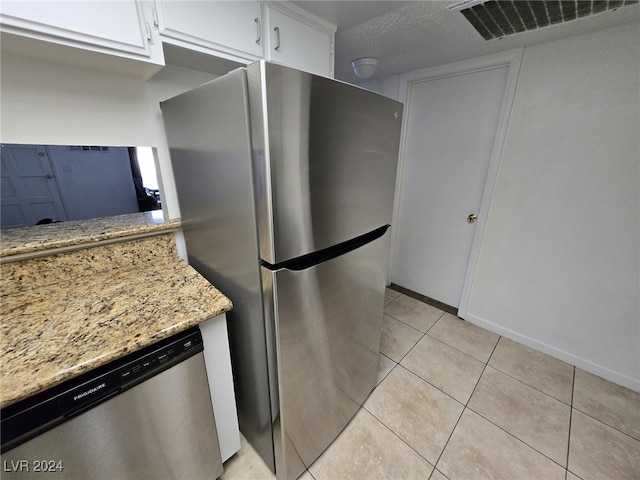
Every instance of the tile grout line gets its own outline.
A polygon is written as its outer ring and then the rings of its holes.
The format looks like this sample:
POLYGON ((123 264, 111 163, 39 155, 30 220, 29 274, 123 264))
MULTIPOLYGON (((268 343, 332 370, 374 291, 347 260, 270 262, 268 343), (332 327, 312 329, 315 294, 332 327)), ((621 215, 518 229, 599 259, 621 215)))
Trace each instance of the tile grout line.
MULTIPOLYGON (((361 408, 369 414, 385 428, 401 441, 405 445, 409 448, 421 458, 425 461, 435 469, 435 465, 433 464, 419 452, 401 437, 392 429, 388 426, 372 412, 367 409, 363 404, 361 408)), ((430 475, 431 477, 433 470, 430 475)))
POLYGON ((425 334, 432 329, 439 320, 447 313, 443 311, 440 312, 442 312, 431 326, 424 332, 402 320, 383 310, 383 314, 403 324, 404 325, 409 327, 424 335, 425 334))
MULTIPOLYGON (((468 410, 479 416, 491 424, 504 432, 522 444, 533 450, 550 461, 557 465, 565 471, 565 476, 568 469, 568 458, 567 461, 567 465, 564 466, 544 453, 517 436, 471 408, 468 405, 487 367, 490 367, 495 369, 501 373, 506 375, 520 383, 537 391, 548 397, 553 399, 570 408, 570 416, 572 413, 573 407, 550 395, 540 390, 517 378, 505 373, 491 365, 488 364, 497 347, 499 340, 497 341, 481 373, 467 402, 464 404, 457 399, 451 396, 451 395, 418 374, 398 362, 396 366, 398 365, 436 389, 450 398, 463 405, 463 410, 440 454, 436 462, 435 468, 436 467, 454 432, 465 410, 468 410)), ((478 360, 463 352, 433 337, 429 336, 431 338, 445 345, 478 361, 478 360)), ((593 419, 622 433, 633 439, 635 438, 620 431, 601 421, 583 412, 581 412, 593 419)), ((428 332, 423 334, 419 341, 425 336, 427 336, 428 332)), ((407 353, 403 358, 415 347, 415 344, 407 353)), ((572 398, 571 402, 573 403, 573 387, 572 390, 572 398)), ((575 376, 575 367, 574 368, 574 378, 575 376)))
MULTIPOLYGON (((384 381, 395 369, 399 364, 392 359, 390 359, 394 364, 390 371, 386 373, 383 378, 378 381, 373 389, 367 397, 361 406, 365 405, 364 404, 373 393, 384 381)), ((384 355, 387 359, 386 355, 380 353, 380 355, 384 355)))
MULTIPOLYGON (((455 432, 464 413, 467 408, 466 406, 463 406, 463 409, 460 414, 446 442, 445 442, 441 452, 440 453, 435 463, 434 468, 435 469, 437 468, 438 464, 448 445, 452 437, 455 432)), ((438 471, 441 471, 446 477, 446 474, 440 470, 438 471)))
MULTIPOLYGON (((488 363, 488 359, 487 361, 481 360, 473 356, 466 352, 446 343, 446 342, 430 335, 429 336, 427 331, 424 335, 427 335, 432 339, 468 357, 480 363, 486 364, 485 365, 485 367, 488 363)), ((489 357, 493 354, 493 350, 495 350, 495 344, 494 346, 491 354, 489 357)), ((428 330, 430 331, 433 327, 432 327, 428 330)), ((484 368, 483 370, 482 374, 484 372, 484 368)), ((496 344, 497 346, 497 341, 496 344)))
MULTIPOLYGON (((401 362, 420 342, 436 324, 444 314, 446 312, 443 312, 434 323, 431 327, 428 328, 426 332, 423 332, 425 333, 419 332, 422 334, 415 344, 407 351, 397 363, 397 365, 401 366, 411 373, 415 375, 419 378, 426 382, 427 380, 424 379, 411 370, 401 364, 401 362)), ((399 320, 401 323, 405 323, 399 320)), ((428 383, 431 385, 431 383, 427 382, 428 383)), ((391 317, 394 318, 395 320, 395 317, 391 317)), ((420 330, 415 329, 418 331, 420 330)), ((436 388, 438 387, 433 386, 436 388)))
MULTIPOLYGON (((436 468, 450 441, 458 426, 461 419, 465 412, 468 408, 467 406, 476 389, 479 382, 487 366, 490 359, 494 352, 501 337, 499 337, 498 340, 494 346, 492 351, 484 365, 483 369, 477 380, 473 390, 466 402, 463 405, 463 409, 461 413, 456 422, 456 423, 444 445, 442 450, 436 461, 434 468, 436 468)), ((468 409, 472 411, 474 410, 468 409)))
MULTIPOLYGON (((531 448, 566 470, 568 466, 568 461, 569 447, 567 450, 567 466, 563 466, 555 460, 540 450, 519 437, 515 434, 510 432, 505 428, 499 425, 479 412, 475 411, 471 407, 465 406, 471 411, 475 413, 497 427, 531 448)), ((486 366, 494 369, 500 373, 503 374, 527 387, 531 388, 548 397, 570 408, 570 416, 568 442, 570 439, 571 417, 573 408, 564 402, 520 380, 505 373, 491 365, 486 366)))
MULTIPOLYGON (((397 363, 399 364, 413 349, 425 336, 429 336, 429 338, 458 352, 478 362, 483 363, 487 366, 487 362, 480 360, 465 352, 433 336, 429 335, 429 331, 433 329, 438 322, 443 317, 446 312, 443 312, 433 324, 425 331, 427 332, 422 332, 414 327, 395 317, 386 313, 384 314, 391 318, 415 330, 421 334, 420 338, 418 340, 402 357, 397 363)), ((497 345, 497 341, 491 353, 490 358, 497 345)), ((385 355, 392 360, 395 361, 386 355, 385 355)), ((378 352, 380 353, 384 355, 382 352, 378 352)))
MULTIPOLYGON (((524 380, 504 371, 500 367, 499 369, 496 365, 492 365, 486 364, 490 367, 514 380, 515 380, 557 401, 567 406, 572 407, 571 403, 567 403, 564 401, 540 389, 524 380)), ((573 397, 573 391, 572 393, 572 399, 573 397)))
MULTIPOLYGON (((442 311, 442 313, 434 323, 423 333, 413 327, 387 314, 388 316, 414 329, 422 334, 418 340, 402 357, 378 385, 377 384, 374 390, 378 388, 394 369, 399 366, 445 395, 463 406, 463 409, 454 426, 437 459, 434 464, 433 464, 404 440, 389 427, 366 408, 364 404, 360 407, 365 410, 413 451, 428 463, 434 467, 429 477, 430 479, 436 469, 436 466, 442 455, 465 410, 466 406, 446 392, 445 392, 405 366, 401 365, 401 362, 415 347, 439 321, 443 317, 446 312, 442 311)), ((381 351, 380 354, 384 355, 381 351)), ((440 341, 434 338, 434 340, 440 341)))
POLYGON ((587 412, 573 405, 575 397, 575 383, 576 373, 579 367, 573 366, 574 370, 573 383, 571 405, 571 419, 573 416, 573 410, 577 411, 595 421, 610 428, 615 431, 626 436, 635 441, 640 442, 640 436, 636 437, 633 435, 622 430, 618 427, 613 425, 602 419, 598 418, 587 412))
MULTIPOLYGON (((514 376, 507 372, 506 372, 494 365, 489 365, 489 362, 498 345, 501 338, 507 338, 500 335, 498 335, 498 340, 494 346, 491 353, 486 361, 480 360, 466 352, 455 347, 449 344, 444 341, 430 335, 428 335, 429 331, 435 327, 435 326, 442 317, 447 312, 443 312, 443 315, 440 315, 434 324, 424 333, 400 319, 397 318, 387 313, 384 314, 406 325, 423 334, 418 341, 422 340, 422 338, 426 335, 442 344, 447 346, 475 360, 490 366, 495 369, 508 376, 552 398, 553 398, 566 405, 573 406, 570 404, 568 404, 562 400, 519 378, 514 376)), ((490 331, 483 328, 486 332, 495 333, 490 331)), ((573 365, 567 364, 574 368, 574 372, 576 367, 573 365)), ((465 321, 463 318, 459 320, 465 321)))
MULTIPOLYGON (((490 355, 471 395, 465 405, 465 410, 469 410, 504 432, 524 445, 525 445, 565 470, 565 477, 566 477, 567 467, 562 465, 547 455, 514 434, 502 427, 483 415, 469 407, 468 405, 475 392, 480 381, 487 367, 496 368, 488 364, 493 355, 502 336, 500 336, 490 355)), ((543 392, 540 392, 556 400, 565 405, 566 404, 543 392)), ((523 384, 535 389, 526 383, 514 378, 516 380, 523 384)), ((500 370, 496 369, 502 373, 500 370)))
MULTIPOLYGON (((404 359, 427 334, 430 338, 477 361, 481 361, 484 365, 481 373, 467 402, 463 406, 463 410, 436 461, 434 467, 437 471, 437 466, 453 435, 465 410, 469 410, 504 432, 522 444, 528 447, 553 463, 557 465, 565 471, 565 479, 567 479, 569 474, 576 475, 569 471, 569 462, 572 418, 574 409, 602 424, 609 427, 618 432, 623 434, 633 440, 640 440, 633 436, 617 428, 574 407, 576 365, 571 365, 573 371, 570 403, 568 404, 564 401, 523 380, 503 371, 499 368, 489 364, 502 336, 500 336, 486 362, 479 360, 473 356, 429 334, 446 312, 443 312, 433 324, 423 333, 414 327, 395 317, 386 313, 390 317, 399 322, 416 330, 422 334, 418 340, 396 364, 402 367, 425 382, 459 403, 459 401, 416 373, 401 364, 404 359), (488 365, 501 373, 534 390, 569 407, 570 411, 569 422, 569 429, 567 443, 567 454, 565 466, 555 460, 509 431, 503 428, 469 407, 469 403, 473 395, 476 391, 483 374, 484 374, 488 365)), ((397 296, 395 300, 401 296, 397 296)))
MULTIPOLYGON (((444 314, 444 311, 433 324, 425 332, 421 332, 421 331, 390 315, 385 312, 382 313, 405 325, 415 330, 422 335, 420 337, 416 342, 396 363, 400 366, 400 363, 415 347, 427 334, 429 330, 431 330, 444 314)), ((395 360, 385 355, 393 361, 395 360)), ((384 353, 380 352, 379 353, 384 355, 384 353)), ((429 337, 432 338, 434 337, 429 337)))
MULTIPOLYGON (((420 338, 402 358, 401 360, 420 342, 426 334, 432 339, 438 341, 438 342, 479 362, 487 364, 489 360, 496 348, 498 343, 501 336, 498 335, 498 340, 494 346, 491 353, 486 361, 478 359, 468 353, 461 350, 439 339, 428 334, 444 316, 447 312, 442 310, 438 308, 442 313, 438 317, 434 323, 424 332, 422 332, 416 328, 386 312, 382 312, 386 315, 421 333, 423 335, 420 338)), ((463 321, 463 319, 459 319, 463 321)))
MULTIPOLYGON (((429 329, 427 332, 423 333, 419 340, 413 345, 401 359, 400 361, 396 362, 392 359, 390 359, 396 363, 396 366, 399 366, 403 368, 432 387, 436 389, 450 398, 463 406, 463 412, 467 405, 454 397, 452 395, 423 377, 406 366, 401 364, 401 362, 415 347, 425 336, 429 336, 429 338, 434 340, 480 363, 484 363, 485 367, 476 382, 476 387, 485 369, 488 364, 488 360, 484 362, 475 358, 468 354, 451 346, 444 342, 427 334, 434 327, 437 321, 429 329)), ((490 359, 497 346, 498 342, 496 342, 490 355, 489 358, 490 359)), ((386 357, 391 358, 381 352, 379 353, 386 357)), ((390 372, 383 378, 385 378, 392 372, 390 372)), ((471 396, 470 396, 466 403, 470 400, 471 396)), ((395 367, 391 370, 395 369, 395 367)), ((475 385, 474 390, 475 392, 475 385)))
MULTIPOLYGON (((404 369, 421 380, 431 385, 431 384, 421 377, 412 371, 400 364, 400 363, 419 342, 427 333, 420 332, 421 336, 415 344, 403 355, 401 359, 397 362, 381 352, 378 354, 383 355, 388 358, 395 363, 395 365, 374 388, 371 393, 367 398, 367 401, 373 393, 377 390, 384 381, 391 373, 395 368, 400 367, 404 369)), ((426 461, 430 465, 432 465, 433 469, 429 477, 430 478, 433 473, 436 469, 435 464, 433 464, 419 452, 409 444, 392 429, 388 426, 372 412, 365 406, 366 400, 359 408, 359 410, 364 410, 388 430, 404 444, 413 451, 421 458, 426 461)), ((436 387, 432 385, 432 386, 448 396, 453 399, 454 398, 447 394, 436 387)), ((461 402, 455 400, 459 403, 461 402)), ((415 330, 420 331, 414 328, 415 330)), ((437 323, 437 321, 433 324, 437 323)))
MULTIPOLYGON (((431 339, 435 340, 444 345, 477 361, 485 364, 485 365, 490 367, 531 388, 543 394, 560 402, 565 405, 572 407, 571 403, 568 404, 564 401, 547 392, 546 392, 522 379, 519 378, 507 372, 506 372, 494 365, 489 365, 490 360, 498 345, 500 340, 504 336, 498 336, 498 340, 494 346, 491 353, 486 361, 477 358, 464 351, 457 348, 438 338, 429 335, 429 331, 434 328, 443 315, 442 314, 431 327, 425 332, 421 336, 418 342, 422 340, 425 335, 428 335, 431 339)), ((388 316, 414 329, 421 333, 421 332, 403 321, 385 313, 388 316)), ((574 370, 574 377, 575 375, 575 365, 570 365, 574 370)), ((402 357, 403 360, 409 352, 402 357)), ((414 346, 409 351, 416 347, 414 346)), ((482 372, 483 374, 485 369, 484 368, 482 372)), ((636 437, 629 435, 633 438, 636 437)), ((603 423, 607 424, 599 420, 603 423)), ((573 390, 572 395, 573 397, 573 390)))
MULTIPOLYGON (((450 438, 459 422, 465 407, 460 401, 454 398, 450 395, 429 382, 416 373, 406 367, 400 363, 414 348, 427 334, 440 319, 446 313, 442 311, 442 313, 434 323, 425 333, 419 331, 421 330, 414 329, 422 334, 418 340, 402 357, 398 362, 387 356, 383 353, 379 352, 380 355, 383 355, 388 358, 396 364, 393 367, 375 387, 371 392, 367 398, 368 399, 378 388, 391 373, 394 370, 398 367, 402 368, 408 372, 445 395, 463 406, 462 412, 460 413, 460 417, 456 420, 456 424, 453 428, 449 437, 450 438)), ((410 445, 399 435, 365 406, 366 400, 360 407, 360 409, 364 410, 375 419, 395 436, 403 443, 413 451, 417 455, 434 468, 433 469, 429 477, 430 479, 436 469, 436 465, 442 455, 442 451, 438 457, 438 458, 434 464, 433 464, 419 452, 414 448, 410 445)), ((411 325, 408 325, 394 317, 388 316, 412 328, 411 325)), ((442 450, 444 453, 444 446, 442 450)), ((446 448, 446 442, 445 445, 446 448)))
POLYGON ((449 477, 448 477, 434 466, 434 467, 428 480, 430 480, 434 479, 434 476, 435 472, 438 472, 441 476, 447 480, 450 480, 449 477))
POLYGON ((617 427, 613 426, 606 422, 576 407, 572 407, 572 411, 575 410, 595 421, 633 440, 640 443, 640 438, 637 438, 632 435, 621 430, 617 427))
POLYGON ((566 472, 567 468, 563 466, 555 460, 550 457, 514 434, 494 422, 488 418, 469 407, 465 407, 465 410, 469 410, 483 419, 489 423, 502 431, 520 443, 526 446, 547 459, 564 470, 565 470, 566 472))
MULTIPOLYGON (((528 443, 513 433, 504 428, 482 414, 474 410, 470 407, 468 405, 472 397, 475 392, 475 387, 474 391, 467 402, 464 409, 472 412, 488 422, 492 425, 501 430, 519 442, 533 450, 565 470, 565 477, 567 468, 563 466, 549 456, 528 443)), ((479 383, 480 378, 475 386, 479 383)))
POLYGON ((468 407, 468 405, 475 392, 476 391, 481 379, 485 372, 490 360, 493 355, 502 336, 499 336, 498 340, 494 346, 491 353, 488 358, 486 362, 484 362, 484 366, 480 375, 479 376, 471 393, 465 404, 464 403, 465 409, 470 407, 468 407))
MULTIPOLYGON (((469 410, 504 432, 511 437, 536 452, 543 457, 562 468, 565 472, 564 477, 568 480, 569 474, 574 475, 578 478, 582 478, 569 470, 569 460, 571 452, 570 448, 571 442, 571 432, 574 410, 580 411, 581 413, 599 423, 635 441, 640 441, 639 439, 615 426, 609 424, 608 421, 602 420, 591 415, 574 406, 575 399, 576 371, 577 367, 571 364, 572 370, 571 396, 568 404, 556 396, 546 392, 522 379, 514 376, 493 365, 489 364, 494 353, 500 341, 503 337, 499 336, 498 340, 494 346, 492 351, 487 360, 484 364, 482 371, 467 402, 463 405, 463 409, 457 420, 455 425, 434 465, 434 469, 431 474, 432 477, 436 470, 440 471, 437 467, 440 460, 458 426, 462 416, 466 410, 469 410), (567 442, 567 449, 566 462, 564 466, 555 460, 509 431, 472 409, 468 406, 472 397, 475 393, 478 385, 488 366, 505 375, 530 388, 569 407, 570 411, 569 420, 569 426, 567 442)), ((429 333, 442 318, 445 312, 443 312, 433 324, 422 334, 418 340, 396 364, 400 366, 457 402, 461 402, 431 383, 400 363, 415 347, 426 335, 442 344, 471 358, 478 361, 475 357, 437 338, 430 335, 429 333)), ((388 316, 418 331, 416 328, 393 316, 388 316)), ((398 296, 393 301, 397 300, 398 296)))
MULTIPOLYGON (((413 349, 422 339, 426 336, 466 356, 484 364, 482 371, 466 403, 463 404, 463 409, 436 462, 434 466, 435 469, 443 454, 465 411, 468 410, 476 414, 488 422, 506 433, 524 445, 525 445, 565 470, 565 478, 568 470, 568 458, 567 465, 563 466, 556 461, 515 435, 469 407, 468 405, 475 392, 480 381, 487 368, 492 357, 496 350, 502 336, 499 336, 486 362, 481 361, 465 352, 458 349, 437 338, 427 334, 438 322, 443 317, 445 312, 442 313, 434 323, 407 352, 397 364, 404 368, 411 373, 459 403, 461 402, 449 394, 411 370, 400 363, 413 349)), ((538 389, 519 379, 491 366, 491 367, 517 381, 567 406, 567 404, 549 394, 538 389)), ((412 328, 414 328, 398 319, 389 315, 392 318, 412 328)), ((573 402, 573 387, 572 389, 572 404, 573 402)), ((574 367, 574 378, 575 376, 575 365, 574 367)), ((568 405, 571 411, 572 406, 568 405)))
MULTIPOLYGON (((425 334, 427 333, 420 330, 402 320, 397 318, 390 314, 386 312, 382 312, 385 313, 383 314, 397 321, 421 334, 425 334)), ((427 330, 428 331, 431 327, 427 330)))
POLYGON ((406 370, 410 373, 440 392, 456 402, 465 408, 466 408, 466 405, 456 398, 436 385, 432 383, 428 380, 424 378, 404 365, 399 364, 397 365, 406 370))
MULTIPOLYGON (((547 455, 517 436, 478 412, 477 412, 470 407, 468 405, 476 390, 481 378, 485 371, 489 361, 494 352, 497 347, 497 343, 493 350, 479 378, 469 399, 465 405, 465 410, 468 410, 479 416, 491 424, 498 428, 524 445, 525 445, 565 470, 565 477, 567 468, 563 466, 553 459, 547 455)), ((520 382, 526 385, 526 383, 520 382)))
POLYGON ((399 295, 388 303, 384 305, 383 310, 383 314, 395 319, 405 325, 410 327, 419 332, 424 334, 428 332, 447 312, 439 307, 432 305, 424 301, 399 292, 399 295), (389 313, 385 311, 388 306, 395 302, 403 296, 415 300, 421 303, 441 312, 441 313, 433 324, 423 332, 411 325, 389 313))
POLYGON ((404 358, 409 354, 422 339, 426 334, 426 333, 419 332, 422 334, 418 340, 400 359, 397 363, 399 365, 404 358))
POLYGON ((383 308, 385 308, 389 305, 397 300, 402 294, 400 292, 396 292, 399 294, 396 296, 387 303, 386 302, 383 306, 383 308))
POLYGON ((571 394, 570 414, 569 419, 569 427, 567 443, 567 451, 566 466, 565 479, 568 480, 569 468, 569 462, 571 439, 571 431, 573 416, 573 412, 574 408, 573 407, 575 392, 575 383, 576 369, 574 365, 573 370, 571 394))
MULTIPOLYGON (((399 366, 399 362, 397 362, 383 353, 379 351, 377 355, 383 355, 395 364, 392 368, 373 388, 363 403, 360 404, 356 412, 349 422, 323 451, 318 458, 316 458, 306 470, 312 478, 314 480, 316 480, 309 468, 314 465, 317 460, 327 451, 330 449, 333 444, 343 433, 347 429, 358 413, 362 410, 364 410, 374 417, 374 418, 406 444, 404 441, 371 412, 364 406, 367 401, 396 367, 399 366)), ((430 464, 430 463, 426 458, 425 461, 430 464)), ((416 450, 417 454, 423 458, 416 450)), ((412 450, 414 449, 407 444, 412 450)))

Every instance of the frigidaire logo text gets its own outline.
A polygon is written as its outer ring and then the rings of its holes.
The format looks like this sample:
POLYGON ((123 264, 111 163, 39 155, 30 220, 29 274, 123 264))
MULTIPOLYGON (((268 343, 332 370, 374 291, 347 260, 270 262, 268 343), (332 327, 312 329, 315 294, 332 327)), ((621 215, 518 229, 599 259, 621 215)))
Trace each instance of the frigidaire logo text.
POLYGON ((75 396, 74 397, 74 401, 81 399, 102 389, 106 387, 106 383, 102 383, 90 389, 75 396))

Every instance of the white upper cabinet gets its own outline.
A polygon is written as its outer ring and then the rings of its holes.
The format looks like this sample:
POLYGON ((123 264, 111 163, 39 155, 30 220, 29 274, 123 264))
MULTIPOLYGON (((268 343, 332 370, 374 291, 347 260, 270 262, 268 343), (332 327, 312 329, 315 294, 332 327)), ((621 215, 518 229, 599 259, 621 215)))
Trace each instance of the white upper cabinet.
POLYGON ((148 78, 165 64, 163 43, 175 47, 169 53, 175 57, 176 52, 187 57, 196 51, 200 56, 197 64, 202 65, 210 59, 222 59, 241 64, 248 64, 261 58, 324 76, 333 77, 335 27, 289 2, 253 0, 86 0, 82 1, 50 0, 0 0, 0 31, 2 35, 2 50, 38 56, 46 59, 138 74, 148 78))
POLYGON ((163 42, 245 63, 257 60, 263 56, 261 2, 255 0, 215 1, 206 1, 156 0, 157 17, 160 34, 163 42))
POLYGON ((256 0, 214 1, 156 0, 157 22, 162 41, 186 49, 246 64, 261 58, 328 77, 333 77, 333 46, 336 27, 287 2, 264 2, 256 0))
POLYGON ((100 53, 162 65, 163 61, 162 48, 151 21, 152 7, 150 3, 139 0, 126 0, 112 1, 108 0, 86 1, 25 1, 3 0, 0 6, 0 30, 16 37, 28 38, 100 53))
POLYGON ((314 17, 293 5, 276 2, 265 2, 265 49, 264 56, 266 60, 292 67, 312 73, 328 77, 334 77, 334 39, 336 27, 314 17))

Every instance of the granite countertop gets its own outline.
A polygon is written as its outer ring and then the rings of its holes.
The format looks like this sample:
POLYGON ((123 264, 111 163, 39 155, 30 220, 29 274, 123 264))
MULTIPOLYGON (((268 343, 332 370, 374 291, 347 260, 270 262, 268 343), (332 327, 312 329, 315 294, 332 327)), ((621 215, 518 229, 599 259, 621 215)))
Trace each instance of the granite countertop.
POLYGON ((136 213, 101 218, 63 222, 20 228, 3 230, 0 235, 0 257, 7 257, 16 255, 35 254, 48 250, 64 248, 76 248, 88 247, 92 244, 134 235, 141 235, 164 231, 173 230, 180 228, 180 219, 164 219, 161 210, 148 212, 136 213))
MULTIPOLYGON (((2 408, 129 353, 187 329, 232 309, 232 302, 177 255, 173 233, 161 231, 158 235, 141 238, 135 236, 127 242, 126 233, 122 233, 121 242, 1 264, 0 331, 0 404, 2 408)), ((126 232, 138 232, 135 226, 126 232)))
POLYGON ((4 300, 0 306, 2 341, 0 364, 2 379, 0 387, 0 408, 6 406, 171 335, 187 329, 232 308, 231 302, 187 264, 183 262, 177 265, 164 265, 141 272, 131 271, 115 274, 111 273, 97 276, 90 282, 85 278, 49 288, 15 294, 4 300))

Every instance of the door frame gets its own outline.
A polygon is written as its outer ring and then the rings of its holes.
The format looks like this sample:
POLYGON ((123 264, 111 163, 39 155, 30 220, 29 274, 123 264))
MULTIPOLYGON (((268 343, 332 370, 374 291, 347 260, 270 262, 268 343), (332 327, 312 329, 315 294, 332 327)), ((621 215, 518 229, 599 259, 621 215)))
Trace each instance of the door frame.
MULTIPOLYGON (((495 135, 493 141, 475 229, 474 233, 457 316, 467 318, 468 301, 473 284, 483 237, 486 227, 508 125, 509 117, 514 97, 524 49, 520 48, 486 56, 413 71, 400 75, 398 99, 404 102, 403 125, 407 124, 410 113, 412 87, 422 82, 502 67, 508 67, 507 79, 495 135)), ((401 186, 406 158, 407 128, 403 128, 401 134, 393 216, 394 220, 399 218, 399 209, 402 192, 401 186)), ((392 226, 388 276, 388 283, 397 251, 397 229, 394 222, 392 226)))

